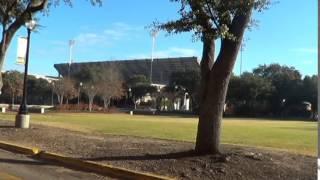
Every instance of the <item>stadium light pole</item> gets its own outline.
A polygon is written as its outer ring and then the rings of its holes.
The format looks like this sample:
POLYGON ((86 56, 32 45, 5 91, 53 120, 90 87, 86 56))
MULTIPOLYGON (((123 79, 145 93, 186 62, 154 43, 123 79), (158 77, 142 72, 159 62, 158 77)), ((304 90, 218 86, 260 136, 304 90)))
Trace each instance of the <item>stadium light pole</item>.
POLYGON ((32 32, 35 28, 36 26, 36 22, 35 20, 31 20, 27 22, 26 21, 25 25, 27 28, 27 34, 28 32, 27 41, 25 66, 24 77, 23 92, 23 96, 21 104, 17 115, 16 116, 15 123, 15 127, 20 128, 29 128, 30 115, 28 114, 27 103, 27 84, 28 68, 29 56, 30 42, 31 30, 32 32))
POLYGON ((70 78, 70 72, 72 61, 72 53, 73 47, 75 43, 75 40, 69 40, 69 61, 68 74, 68 78, 70 78))
POLYGON ((153 69, 152 65, 154 57, 155 41, 159 31, 157 30, 152 30, 151 34, 152 38, 152 49, 151 56, 150 71, 150 83, 152 83, 152 73, 153 69))

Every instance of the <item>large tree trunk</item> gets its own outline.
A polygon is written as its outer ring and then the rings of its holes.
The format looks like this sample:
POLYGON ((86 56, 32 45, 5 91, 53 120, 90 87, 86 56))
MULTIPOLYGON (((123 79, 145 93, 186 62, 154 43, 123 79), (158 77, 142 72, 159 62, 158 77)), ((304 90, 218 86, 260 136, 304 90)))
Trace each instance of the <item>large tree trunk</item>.
MULTIPOLYGON (((19 28, 24 24, 21 19, 19 19, 10 25, 8 29, 5 27, 7 27, 6 24, 2 24, 2 35, 0 45, 0 72, 3 68, 3 66, 8 48, 11 42, 13 37, 19 28)), ((0 92, 2 88, 3 87, 2 74, 1 72, 0 75, 0 92)))
POLYGON ((251 9, 247 14, 241 14, 234 18, 229 31, 239 39, 236 41, 225 39, 222 40, 219 55, 214 63, 214 57, 215 45, 214 38, 207 36, 204 32, 203 45, 203 52, 201 64, 201 79, 200 102, 199 121, 195 149, 198 154, 220 154, 220 149, 221 123, 225 101, 230 77, 235 63, 245 29, 249 21, 251 13, 251 9))
MULTIPOLYGON (((11 43, 12 37, 13 36, 9 34, 5 31, 3 31, 2 35, 2 39, 0 43, 0 72, 3 68, 4 60, 5 62, 6 53, 10 43, 11 43)), ((2 73, 0 73, 0 92, 1 91, 3 86, 2 75, 2 73)))
POLYGON ((196 145, 196 151, 201 154, 205 154, 210 153, 216 154, 220 153, 220 149, 219 149, 221 129, 221 123, 227 90, 230 77, 230 74, 221 75, 217 70, 215 76, 211 76, 205 88, 205 93, 202 95, 203 101, 200 106, 199 119, 197 138, 196 145))
MULTIPOLYGON (((5 58, 5 53, 0 50, 0 72, 2 71, 3 65, 5 58)), ((2 73, 0 73, 0 93, 0 95, 2 90, 3 84, 2 73)))
POLYGON ((225 101, 225 97, 227 86, 229 80, 228 76, 223 76, 220 71, 224 71, 213 67, 214 59, 215 44, 214 39, 204 39, 203 44, 203 52, 201 64, 201 83, 200 102, 199 119, 197 135, 196 144, 195 148, 197 152, 201 154, 212 153, 219 153, 221 121, 223 110, 223 106, 225 101))
MULTIPOLYGON (((47 6, 48 0, 44 0, 42 1, 38 1, 36 4, 34 1, 30 1, 26 7, 27 7, 20 15, 15 18, 11 24, 7 22, 9 22, 10 15, 9 14, 12 10, 18 6, 18 1, 12 1, 13 4, 10 5, 11 7, 5 11, 2 18, 7 17, 4 19, 2 19, 2 35, 0 45, 0 72, 1 72, 5 60, 5 56, 8 48, 11 42, 13 37, 20 27, 24 25, 26 20, 31 18, 29 17, 33 15, 33 14, 42 10, 47 6)), ((0 73, 0 93, 3 86, 2 75, 2 73, 0 73)))

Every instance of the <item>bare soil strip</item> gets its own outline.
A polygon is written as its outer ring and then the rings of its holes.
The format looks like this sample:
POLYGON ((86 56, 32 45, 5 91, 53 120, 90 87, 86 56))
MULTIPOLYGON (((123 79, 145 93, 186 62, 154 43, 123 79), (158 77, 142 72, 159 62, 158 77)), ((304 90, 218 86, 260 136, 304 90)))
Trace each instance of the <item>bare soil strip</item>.
POLYGON ((11 121, 4 121, 0 120, 0 140, 32 147, 37 147, 43 150, 85 160, 93 161, 145 172, 174 177, 181 179, 241 179, 246 180, 255 179, 266 180, 273 179, 278 180, 288 179, 311 180, 316 179, 317 171, 317 157, 296 154, 292 154, 287 152, 261 149, 230 145, 223 145, 223 150, 224 154, 219 156, 208 155, 204 156, 197 156, 193 151, 194 144, 185 142, 162 140, 157 139, 122 136, 108 135, 96 133, 88 133, 72 131, 66 129, 39 125, 34 125, 29 129, 15 129, 11 121))

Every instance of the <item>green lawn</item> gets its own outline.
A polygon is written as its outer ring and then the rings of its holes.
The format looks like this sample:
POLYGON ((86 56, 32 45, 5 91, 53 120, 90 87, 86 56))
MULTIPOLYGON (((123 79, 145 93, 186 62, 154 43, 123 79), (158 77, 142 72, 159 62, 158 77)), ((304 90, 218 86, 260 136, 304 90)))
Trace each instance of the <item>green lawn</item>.
MULTIPOLYGON (((70 113, 50 113, 45 115, 37 114, 31 114, 31 122, 36 123, 83 131, 92 131, 106 133, 110 134, 129 135, 167 139, 181 140, 186 141, 195 141, 197 122, 197 118, 191 117, 190 118, 170 116, 149 116, 135 115, 133 116, 122 114, 70 113)), ((287 121, 280 121, 260 119, 225 118, 223 121, 222 138, 223 143, 239 144, 249 146, 263 147, 280 149, 292 152, 306 154, 316 156, 317 140, 317 122, 287 121)), ((0 114, 0 119, 14 120, 15 114, 0 114)))

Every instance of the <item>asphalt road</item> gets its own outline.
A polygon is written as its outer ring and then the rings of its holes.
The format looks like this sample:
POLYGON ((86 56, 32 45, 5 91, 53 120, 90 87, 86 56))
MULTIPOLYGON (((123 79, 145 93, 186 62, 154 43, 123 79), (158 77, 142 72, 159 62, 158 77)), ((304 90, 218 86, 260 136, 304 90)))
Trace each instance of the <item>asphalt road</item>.
POLYGON ((89 180, 94 179, 92 180, 99 179, 110 179, 105 177, 91 173, 77 171, 62 167, 51 164, 47 162, 42 161, 33 159, 21 154, 18 154, 6 151, 0 149, 0 180, 18 180, 22 179, 29 180, 35 180, 39 179, 54 180, 62 179, 73 180, 84 179, 89 180))

